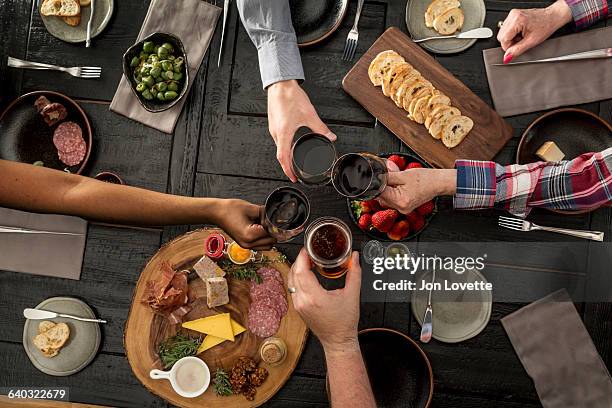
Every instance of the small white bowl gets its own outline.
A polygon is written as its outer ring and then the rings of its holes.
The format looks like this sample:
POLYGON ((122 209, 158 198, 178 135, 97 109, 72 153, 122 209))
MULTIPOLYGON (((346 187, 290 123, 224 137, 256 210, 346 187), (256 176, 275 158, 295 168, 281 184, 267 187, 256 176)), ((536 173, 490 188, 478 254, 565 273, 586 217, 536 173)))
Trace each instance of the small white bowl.
POLYGON ((174 391, 181 396, 187 398, 194 398, 204 393, 208 388, 210 384, 210 371, 206 363, 202 360, 196 357, 191 356, 189 357, 185 357, 179 360, 175 363, 170 371, 165 371, 154 369, 150 371, 150 377, 153 379, 165 379, 169 380, 174 391), (200 389, 194 392, 189 392, 182 389, 177 383, 177 373, 186 363, 191 361, 196 362, 200 368, 200 374, 203 375, 205 379, 204 384, 200 389))

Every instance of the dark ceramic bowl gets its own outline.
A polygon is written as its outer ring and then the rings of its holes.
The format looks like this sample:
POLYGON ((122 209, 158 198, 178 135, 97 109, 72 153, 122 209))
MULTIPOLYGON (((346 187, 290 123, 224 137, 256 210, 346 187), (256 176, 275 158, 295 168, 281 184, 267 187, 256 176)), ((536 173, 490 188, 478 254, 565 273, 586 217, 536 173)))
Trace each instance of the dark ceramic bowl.
POLYGON ((114 184, 118 184, 123 185, 124 183, 122 179, 116 174, 111 172, 105 171, 98 173, 94 178, 97 180, 114 184))
POLYGON ((185 50, 183 44, 179 38, 174 35, 167 33, 155 32, 132 46, 127 50, 123 56, 123 71, 130 84, 131 89, 143 107, 150 112, 159 112, 167 110, 176 104, 180 99, 184 97, 187 91, 189 83, 189 66, 185 50), (175 57, 182 57, 184 60, 184 75, 181 88, 179 89, 178 96, 173 100, 165 102, 158 101, 157 99, 147 100, 142 97, 140 93, 136 91, 137 83, 133 75, 133 70, 129 65, 134 56, 138 56, 142 50, 143 45, 145 41, 152 41, 157 44, 168 42, 175 48, 175 57))
MULTIPOLYGON (((398 155, 403 157, 406 159, 407 163, 416 162, 420 163, 424 168, 431 168, 432 166, 420 158, 414 155, 407 153, 398 152, 394 153, 385 153, 377 155, 380 157, 387 158, 393 155, 398 155)), ((432 213, 425 218, 425 224, 419 231, 413 232, 411 230, 410 235, 400 241, 408 241, 420 235, 427 227, 431 219, 436 215, 438 206, 438 199, 437 197, 433 199, 434 205, 434 209, 432 213)), ((389 238, 386 233, 380 232, 376 230, 372 230, 368 231, 362 231, 372 238, 379 241, 398 242, 390 239, 389 238)), ((352 200, 347 198, 347 206, 350 218, 354 222, 357 227, 358 225, 358 219, 352 207, 352 200)))

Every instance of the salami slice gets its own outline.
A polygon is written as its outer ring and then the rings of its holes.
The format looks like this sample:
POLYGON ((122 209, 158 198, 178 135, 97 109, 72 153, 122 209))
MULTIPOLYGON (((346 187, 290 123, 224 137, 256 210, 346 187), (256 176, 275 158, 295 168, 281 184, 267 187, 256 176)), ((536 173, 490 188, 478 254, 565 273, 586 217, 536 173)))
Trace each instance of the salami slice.
POLYGON ((284 281, 280 272, 277 270, 273 268, 261 267, 257 272, 262 278, 265 281, 271 279, 275 279, 280 283, 284 285, 284 281))
POLYGON ((258 303, 254 303, 249 307, 248 322, 248 326, 250 331, 257 336, 264 338, 272 336, 277 332, 280 326, 280 318, 277 312, 274 308, 258 303))
POLYGON ((85 143, 82 135, 82 131, 79 125, 73 122, 63 122, 55 129, 53 137, 53 142, 58 151, 69 153, 76 151, 81 143, 85 143))
POLYGON ((255 286, 251 289, 250 294, 252 299, 262 294, 268 294, 272 296, 285 296, 284 292, 284 288, 283 288, 276 282, 265 282, 255 286))
POLYGON ((83 160, 86 154, 86 147, 85 143, 81 143, 76 151, 70 152, 64 152, 58 149, 58 156, 61 161, 68 166, 74 166, 80 164, 83 160))
POLYGON ((272 306, 278 313, 281 318, 287 313, 288 309, 288 305, 287 301, 284 297, 276 295, 269 295, 263 294, 255 298, 252 303, 267 305, 267 306, 272 306))

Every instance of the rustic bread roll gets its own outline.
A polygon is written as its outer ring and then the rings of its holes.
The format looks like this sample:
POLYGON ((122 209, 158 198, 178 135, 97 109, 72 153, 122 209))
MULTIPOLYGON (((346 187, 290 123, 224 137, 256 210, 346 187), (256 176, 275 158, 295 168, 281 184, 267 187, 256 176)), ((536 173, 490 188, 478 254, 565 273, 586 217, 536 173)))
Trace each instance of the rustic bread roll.
POLYGON ((396 77, 400 74, 404 75, 402 74, 407 70, 411 69, 411 65, 407 63, 399 63, 399 64, 392 66, 388 72, 383 76, 382 88, 384 96, 390 96, 391 86, 394 82, 396 77))
POLYGON ((460 116, 461 112, 457 108, 453 107, 448 107, 435 116, 431 123, 429 130, 430 134, 436 139, 441 139, 442 135, 442 131, 447 122, 450 117, 455 116, 460 116))
POLYGON ((386 50, 378 54, 372 61, 368 69, 368 75, 372 83, 376 86, 382 85, 383 77, 386 72, 393 66, 402 62, 405 62, 403 57, 402 57, 396 52, 392 50, 386 50))
POLYGON ((464 14, 462 10, 458 8, 454 8, 447 11, 434 19, 433 24, 434 29, 443 35, 449 35, 453 34, 461 29, 463 25, 464 21, 464 14))
POLYGON ((64 17, 62 17, 63 21, 67 24, 74 27, 74 26, 78 26, 80 24, 81 18, 80 14, 76 16, 64 17))
POLYGON ((39 323, 38 330, 38 334, 43 333, 45 332, 56 325, 54 322, 48 321, 43 321, 39 323))
POLYGON ((439 16, 452 9, 456 9, 460 7, 460 2, 457 0, 434 0, 428 7, 425 13, 425 23, 427 27, 434 27, 433 23, 435 19, 439 16))
POLYGON ((468 117, 461 115, 459 116, 453 116, 448 118, 441 132, 442 137, 442 141, 446 147, 451 148, 455 147, 462 142, 473 127, 473 121, 468 117))
POLYGON ((80 5, 78 0, 44 0, 41 6, 41 11, 40 11, 43 16, 75 16, 80 14, 80 5))

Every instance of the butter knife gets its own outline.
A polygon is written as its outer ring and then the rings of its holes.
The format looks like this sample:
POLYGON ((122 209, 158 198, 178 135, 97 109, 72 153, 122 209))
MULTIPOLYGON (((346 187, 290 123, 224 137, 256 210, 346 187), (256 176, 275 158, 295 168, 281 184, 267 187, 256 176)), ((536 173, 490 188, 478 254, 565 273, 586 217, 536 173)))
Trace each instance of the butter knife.
POLYGON ((23 312, 24 318, 35 320, 50 319, 59 317, 72 319, 86 322, 103 323, 107 323, 107 320, 98 319, 86 318, 65 314, 58 313, 50 311, 39 309, 26 308, 23 312))
POLYGON ((433 312, 432 305, 431 301, 433 288, 435 280, 435 276, 436 272, 434 267, 432 274, 432 284, 429 291, 428 296, 428 302, 427 306, 423 320, 422 328, 420 336, 420 342, 427 343, 431 340, 433 332, 433 312))
POLYGON ((229 11, 230 1, 231 0, 224 0, 223 19, 220 48, 218 60, 218 66, 219 68, 222 56, 224 39, 224 35, 226 27, 227 17, 229 11))
POLYGON ((8 227, 0 226, 0 233, 13 233, 34 234, 38 234, 61 235, 65 235, 82 236, 82 233, 60 232, 51 231, 35 230, 13 227, 8 227))
POLYGON ((604 48, 602 49, 594 50, 564 55, 561 56, 543 59, 525 61, 521 61, 506 63, 508 64, 499 63, 491 64, 494 66, 503 66, 518 65, 536 63, 545 63, 550 62, 569 61, 573 60, 594 59, 607 58, 612 57, 612 48, 604 48))
POLYGON ((86 39, 86 46, 88 49, 91 45, 91 27, 94 16, 95 4, 95 0, 91 0, 90 7, 90 17, 87 24, 86 39))

